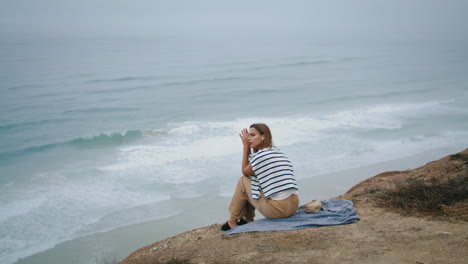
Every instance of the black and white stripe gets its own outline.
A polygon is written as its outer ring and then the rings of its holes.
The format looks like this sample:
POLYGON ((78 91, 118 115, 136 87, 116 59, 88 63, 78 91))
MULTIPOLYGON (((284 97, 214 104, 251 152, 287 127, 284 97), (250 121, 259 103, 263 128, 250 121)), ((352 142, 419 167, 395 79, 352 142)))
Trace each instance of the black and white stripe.
POLYGON ((266 148, 258 151, 250 156, 250 163, 255 174, 252 178, 252 193, 253 199, 258 200, 260 197, 260 190, 262 190, 266 198, 283 191, 291 189, 298 189, 294 176, 293 167, 290 161, 279 149, 275 148, 270 149, 266 148))

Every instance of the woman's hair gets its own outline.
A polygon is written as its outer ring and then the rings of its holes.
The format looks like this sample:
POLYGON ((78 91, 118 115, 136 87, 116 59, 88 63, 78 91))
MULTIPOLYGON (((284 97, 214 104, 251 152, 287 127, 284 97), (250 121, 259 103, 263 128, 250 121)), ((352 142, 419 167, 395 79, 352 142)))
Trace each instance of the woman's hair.
POLYGON ((266 124, 260 123, 255 123, 251 125, 250 128, 255 128, 264 138, 264 140, 262 140, 262 144, 257 147, 257 149, 270 148, 273 146, 272 134, 269 128, 266 124))

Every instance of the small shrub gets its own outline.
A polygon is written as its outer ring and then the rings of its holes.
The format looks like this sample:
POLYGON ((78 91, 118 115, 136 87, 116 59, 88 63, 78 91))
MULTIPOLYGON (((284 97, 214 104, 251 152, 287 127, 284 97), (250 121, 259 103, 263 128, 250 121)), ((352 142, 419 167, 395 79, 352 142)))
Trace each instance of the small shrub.
POLYGON ((466 162, 468 162, 468 154, 465 154, 460 153, 452 155, 451 154, 450 159, 451 161, 456 160, 460 160, 466 162))
POLYGON ((462 175, 455 178, 449 179, 442 177, 436 177, 428 179, 416 178, 412 178, 408 180, 400 182, 396 182, 396 188, 393 190, 389 190, 383 193, 377 194, 380 201, 388 205, 405 210, 430 213, 431 212, 441 212, 442 206, 448 206, 468 199, 468 175, 462 175))

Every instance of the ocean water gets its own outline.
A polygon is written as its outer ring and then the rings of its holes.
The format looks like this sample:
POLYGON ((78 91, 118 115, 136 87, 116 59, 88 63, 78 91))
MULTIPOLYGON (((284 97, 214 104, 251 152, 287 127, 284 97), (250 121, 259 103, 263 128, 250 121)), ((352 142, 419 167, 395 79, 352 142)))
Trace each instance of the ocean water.
POLYGON ((9 264, 75 238, 181 214, 184 210, 172 204, 175 199, 192 199, 198 197, 229 197, 240 174, 241 146, 237 133, 254 122, 265 122, 272 128, 274 142, 293 160, 298 180, 323 174, 401 158, 440 148, 465 149, 468 145, 468 57, 464 43, 405 41, 323 39, 302 36, 286 38, 200 38, 180 37, 81 39, 20 39, 0 40, 0 263, 9 264))

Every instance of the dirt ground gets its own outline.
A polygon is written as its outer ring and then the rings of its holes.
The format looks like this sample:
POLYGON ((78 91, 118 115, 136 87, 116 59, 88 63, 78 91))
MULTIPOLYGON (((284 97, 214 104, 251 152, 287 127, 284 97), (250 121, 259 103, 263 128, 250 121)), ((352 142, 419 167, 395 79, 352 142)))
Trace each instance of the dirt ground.
MULTIPOLYGON (((446 213, 438 216, 424 215, 414 215, 379 206, 374 196, 367 191, 374 188, 393 188, 395 180, 412 177, 433 177, 439 175, 454 176, 468 173, 468 161, 461 159, 452 159, 448 156, 440 160, 429 163, 417 169, 400 172, 388 172, 380 174, 358 184, 336 199, 349 199, 353 201, 361 220, 354 224, 305 229, 290 231, 246 233, 227 236, 221 236, 220 225, 216 224, 186 232, 160 241, 136 251, 120 263, 127 264, 170 263, 337 263, 468 263, 468 227, 467 216, 468 206, 466 202, 446 208, 446 213)), ((468 156, 468 149, 460 153, 468 156)))

